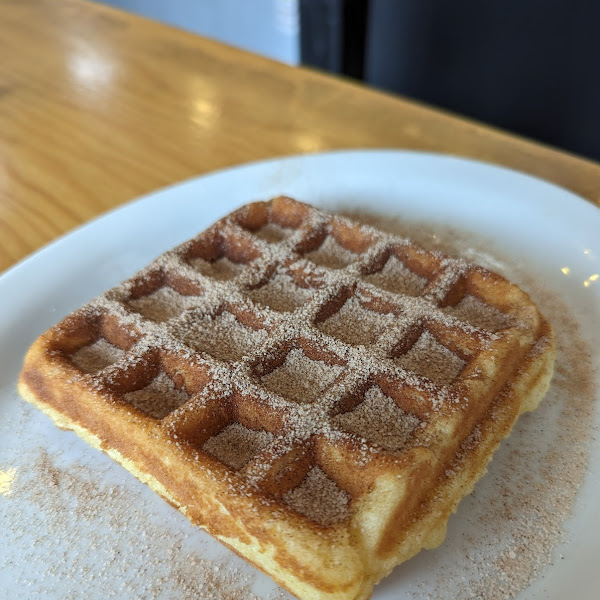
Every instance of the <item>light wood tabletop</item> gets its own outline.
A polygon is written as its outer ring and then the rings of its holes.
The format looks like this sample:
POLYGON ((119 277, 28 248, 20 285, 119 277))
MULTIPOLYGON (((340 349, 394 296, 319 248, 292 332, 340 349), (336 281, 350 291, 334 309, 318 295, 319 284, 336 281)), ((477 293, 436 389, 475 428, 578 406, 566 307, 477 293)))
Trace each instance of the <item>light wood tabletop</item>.
POLYGON ((227 166, 270 157, 345 148, 404 148, 450 153, 511 167, 554 182, 600 205, 600 165, 595 163, 413 102, 310 70, 283 65, 182 31, 83 0, 0 0, 0 272, 51 240, 108 209, 165 185, 227 166))

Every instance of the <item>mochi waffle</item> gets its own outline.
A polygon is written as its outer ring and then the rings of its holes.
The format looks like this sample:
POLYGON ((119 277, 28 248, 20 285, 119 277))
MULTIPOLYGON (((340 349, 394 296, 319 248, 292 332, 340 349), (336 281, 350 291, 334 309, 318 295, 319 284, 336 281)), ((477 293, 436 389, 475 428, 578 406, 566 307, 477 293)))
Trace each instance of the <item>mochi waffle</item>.
POLYGON ((70 429, 110 455, 189 518, 303 600, 361 600, 370 597, 374 585, 397 564, 442 542, 451 512, 485 472, 488 461, 521 412, 534 409, 548 388, 554 361, 553 331, 525 292, 484 268, 423 249, 409 241, 284 197, 239 208, 186 243, 166 253, 136 275, 70 315, 37 339, 27 354, 19 385, 21 395, 51 416, 59 427, 70 429))

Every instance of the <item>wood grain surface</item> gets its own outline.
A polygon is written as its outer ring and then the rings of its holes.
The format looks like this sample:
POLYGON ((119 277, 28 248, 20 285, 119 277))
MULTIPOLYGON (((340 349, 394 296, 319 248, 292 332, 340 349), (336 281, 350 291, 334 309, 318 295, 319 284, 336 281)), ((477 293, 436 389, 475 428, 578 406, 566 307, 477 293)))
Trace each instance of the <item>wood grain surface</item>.
POLYGON ((0 272, 51 240, 104 211, 159 187, 220 168, 267 157, 345 148, 389 147, 450 153, 512 167, 555 182, 600 205, 600 165, 428 107, 306 69, 289 67, 188 33, 83 0, 0 0, 0 272))

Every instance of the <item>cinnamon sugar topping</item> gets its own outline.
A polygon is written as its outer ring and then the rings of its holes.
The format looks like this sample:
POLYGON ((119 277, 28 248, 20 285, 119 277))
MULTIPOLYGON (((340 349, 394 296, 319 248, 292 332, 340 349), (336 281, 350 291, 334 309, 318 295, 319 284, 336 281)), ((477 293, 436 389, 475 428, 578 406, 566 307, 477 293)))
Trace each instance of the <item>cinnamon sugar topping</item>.
POLYGON ((395 255, 391 255, 382 270, 373 273, 365 276, 365 280, 376 286, 391 292, 413 296, 419 296, 423 291, 427 283, 426 279, 409 270, 395 255))
POLYGON ((268 223, 254 232, 257 237, 269 243, 275 243, 280 242, 293 233, 295 230, 291 228, 286 228, 274 223, 268 223))
POLYGON ((383 393, 378 386, 372 386, 366 393, 362 402, 352 411, 338 415, 334 418, 334 422, 343 429, 363 437, 369 442, 374 443, 387 450, 392 451, 400 450, 405 444, 410 435, 420 423, 419 418, 398 407, 394 401, 383 393))
POLYGON ((235 262, 224 256, 212 261, 208 261, 201 258, 191 258, 188 262, 194 269, 203 275, 221 281, 225 281, 230 280, 237 276, 244 271, 245 265, 235 262))
POLYGON ((210 438, 203 446, 203 449, 214 456, 225 464, 236 470, 241 468, 273 439, 273 435, 265 431, 254 431, 238 423, 233 423, 226 428, 219 434, 210 438))
POLYGON ((124 357, 125 353, 122 349, 112 344, 102 337, 92 344, 81 348, 72 355, 71 359, 74 364, 83 371, 87 373, 95 373, 111 365, 124 357))
POLYGON ((161 372, 146 386, 142 389, 124 394, 124 399, 149 416, 157 419, 161 419, 183 404, 189 399, 189 395, 185 391, 176 389, 173 380, 167 376, 164 372, 161 372))
POLYGON ((207 353, 220 360, 229 362, 238 360, 245 355, 249 355, 252 351, 267 339, 269 333, 264 329, 255 330, 241 323, 232 313, 225 311, 215 316, 190 311, 183 319, 174 322, 169 326, 169 330, 186 344, 197 351, 207 353))
POLYGON ((248 292, 248 296, 254 301, 258 303, 280 312, 290 312, 308 302, 314 292, 312 289, 297 286, 290 276, 284 273, 278 273, 265 284, 248 292))
POLYGON ((164 286, 150 294, 130 301, 129 306, 150 320, 158 322, 162 322, 177 316, 182 312, 199 304, 199 298, 196 296, 184 296, 168 286, 164 286))
POLYGON ((427 377, 439 385, 449 385, 458 375, 465 365, 465 361, 440 344, 430 332, 424 331, 414 345, 405 353, 393 359, 395 363, 420 375, 427 377))
POLYGON ((313 467, 308 473, 301 485, 291 490, 284 495, 284 502, 292 508, 312 520, 324 526, 331 525, 342 520, 348 516, 350 496, 338 487, 336 483, 326 475, 320 467, 313 467))
POLYGON ((371 310, 365 309, 355 295, 347 300, 339 311, 318 325, 323 332, 352 345, 363 345, 367 346, 374 343, 381 334, 395 325, 398 319, 392 314, 384 314, 371 310))
POLYGON ((324 241, 319 248, 307 254, 306 258, 318 265, 332 269, 340 269, 355 261, 359 257, 355 253, 347 249, 338 243, 332 235, 329 235, 324 241))
POLYGON ((470 295, 466 295, 457 305, 445 307, 444 311, 456 317, 477 327, 493 332, 498 331, 512 324, 511 320, 506 314, 474 297, 470 295))
POLYGON ((282 365, 261 378, 264 385, 274 392, 301 404, 315 402, 323 390, 330 385, 344 369, 339 365, 331 365, 319 360, 313 360, 307 357, 302 350, 294 348, 288 354, 282 365))

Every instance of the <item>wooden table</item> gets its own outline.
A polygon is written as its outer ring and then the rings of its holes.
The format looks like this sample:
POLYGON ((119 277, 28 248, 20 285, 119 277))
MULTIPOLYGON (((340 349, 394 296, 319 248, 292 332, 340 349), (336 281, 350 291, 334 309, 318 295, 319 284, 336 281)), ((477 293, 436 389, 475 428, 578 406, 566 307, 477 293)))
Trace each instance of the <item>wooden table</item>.
POLYGON ((600 165, 430 108, 306 69, 293 68, 113 9, 78 0, 0 0, 0 272, 52 239, 100 213, 151 190, 222 167, 269 157, 342 148, 381 147, 417 149, 455 154, 509 166, 560 184, 600 205, 600 165))

